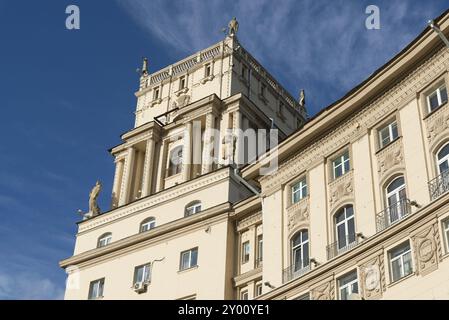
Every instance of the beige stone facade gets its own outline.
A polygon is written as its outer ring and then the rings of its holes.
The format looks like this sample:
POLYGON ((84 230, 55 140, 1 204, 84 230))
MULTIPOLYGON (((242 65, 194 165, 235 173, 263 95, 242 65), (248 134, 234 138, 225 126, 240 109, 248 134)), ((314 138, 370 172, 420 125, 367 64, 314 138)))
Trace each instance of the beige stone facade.
MULTIPOLYGON (((449 161, 449 137, 447 91, 449 84, 449 50, 429 27, 404 50, 347 95, 306 122, 306 109, 288 93, 242 46, 233 35, 211 47, 153 74, 142 73, 137 99, 135 128, 122 136, 123 144, 110 149, 116 163, 111 210, 79 223, 74 255, 59 264, 69 273, 65 299, 389 299, 449 299, 449 161), (240 137, 227 139, 226 130, 271 129, 274 125, 279 131, 279 146, 251 161, 246 154, 246 147, 237 148, 240 137), (279 167, 270 175, 261 174, 261 168, 275 159, 279 167), (219 135, 212 138, 207 129, 216 129, 219 135), (195 137, 195 131, 205 137, 195 137), (177 157, 183 162, 170 161, 177 157)), ((436 22, 445 34, 449 34, 449 14, 445 13, 436 22)))

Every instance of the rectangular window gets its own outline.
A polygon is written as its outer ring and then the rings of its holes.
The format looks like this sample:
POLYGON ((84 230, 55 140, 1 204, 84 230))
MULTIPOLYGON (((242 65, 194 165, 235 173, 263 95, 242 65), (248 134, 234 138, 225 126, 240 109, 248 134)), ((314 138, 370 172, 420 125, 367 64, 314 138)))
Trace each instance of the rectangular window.
POLYGON ((160 98, 160 89, 159 87, 154 89, 153 100, 156 100, 160 98))
POLYGON ((185 88, 186 88, 186 76, 182 76, 181 78, 180 76, 179 85, 179 90, 181 90, 185 88))
POLYGON ((449 219, 445 219, 447 220, 443 221, 443 231, 446 244, 446 250, 449 254, 449 219))
POLYGON ((260 95, 263 97, 265 97, 266 91, 266 87, 263 83, 261 86, 261 90, 260 95))
POLYGON ((262 295, 262 285, 261 283, 257 283, 255 287, 255 297, 257 297, 261 295, 262 295))
POLYGON ((197 266, 198 248, 194 248, 189 250, 181 252, 180 267, 180 271, 188 269, 197 266))
POLYGON ((263 260, 263 235, 261 234, 257 236, 257 267, 260 265, 263 260))
POLYGON ((379 130, 379 144, 380 148, 384 147, 393 141, 398 137, 398 130, 396 121, 393 121, 379 130))
POLYGON ((342 300, 348 300, 351 294, 358 293, 358 286, 357 271, 354 271, 338 279, 339 291, 341 301, 342 300))
POLYGON ((292 195, 292 204, 299 202, 302 199, 306 197, 307 197, 308 193, 306 178, 303 178, 298 182, 293 185, 291 189, 292 195))
POLYGON ((241 77, 246 80, 247 80, 248 76, 248 70, 246 66, 242 64, 241 73, 241 77))
POLYGON ((104 278, 97 280, 93 281, 90 283, 88 299, 91 300, 98 299, 103 297, 104 285, 104 283, 105 279, 104 278))
POLYGON ((333 171, 333 178, 335 179, 343 175, 348 172, 349 172, 350 168, 349 150, 348 152, 348 150, 343 153, 343 154, 332 161, 333 171))
POLYGON ((284 105, 281 101, 279 104, 279 112, 278 110, 279 116, 283 117, 284 115, 284 105))
POLYGON ((240 300, 248 300, 248 291, 246 290, 242 291, 241 290, 240 296, 240 300))
POLYGON ((403 244, 393 249, 389 252, 389 256, 391 272, 391 276, 392 282, 394 282, 412 273, 413 271, 411 251, 410 245, 408 241, 403 244))
POLYGON ((242 263, 245 263, 249 261, 250 249, 250 245, 249 241, 247 241, 242 244, 242 263))
POLYGON ((210 63, 209 63, 205 65, 205 77, 207 77, 211 76, 212 72, 212 67, 210 63))
POLYGON ((427 96, 427 101, 428 109, 429 113, 440 107, 448 101, 448 97, 447 90, 445 85, 442 85, 442 86, 438 88, 433 92, 427 96))
POLYGON ((145 283, 149 283, 151 278, 151 265, 149 262, 148 264, 142 265, 135 268, 134 275, 134 283, 138 283, 140 282, 145 283))

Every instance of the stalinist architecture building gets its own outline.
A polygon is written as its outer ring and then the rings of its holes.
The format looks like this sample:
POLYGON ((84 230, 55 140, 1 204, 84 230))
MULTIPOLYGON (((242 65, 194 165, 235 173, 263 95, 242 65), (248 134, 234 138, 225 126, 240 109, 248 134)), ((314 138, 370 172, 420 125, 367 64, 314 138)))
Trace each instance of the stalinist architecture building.
POLYGON ((148 71, 148 61, 144 60, 137 97, 134 128, 121 136, 122 143, 110 149, 116 165, 110 211, 100 213, 95 203, 100 187, 92 189, 89 211, 79 224, 73 256, 59 262, 68 275, 65 299, 385 299, 449 299, 449 109, 447 88, 449 84, 449 49, 444 43, 444 34, 449 36, 449 12, 445 12, 402 51, 350 92, 312 118, 307 117, 303 91, 299 99, 294 99, 244 47, 237 39, 238 22, 233 19, 223 41, 154 73, 148 71))

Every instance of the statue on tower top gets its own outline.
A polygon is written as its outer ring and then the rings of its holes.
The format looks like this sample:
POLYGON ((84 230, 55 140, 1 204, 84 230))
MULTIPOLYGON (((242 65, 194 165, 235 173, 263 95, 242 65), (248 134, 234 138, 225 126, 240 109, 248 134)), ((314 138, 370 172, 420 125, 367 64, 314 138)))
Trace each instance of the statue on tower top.
POLYGON ((145 56, 143 59, 143 64, 141 72, 142 76, 144 76, 148 75, 148 60, 145 56))
POLYGON ((97 199, 102 188, 101 182, 97 180, 96 184, 91 191, 89 195, 89 212, 87 213, 87 217, 89 218, 94 217, 100 214, 100 209, 97 203, 97 199))
POLYGON ((237 22, 236 17, 233 17, 231 21, 229 22, 228 27, 228 35, 231 37, 235 36, 238 31, 239 25, 238 20, 237 22))
POLYGON ((300 107, 305 107, 305 90, 303 89, 301 89, 298 102, 299 102, 300 107))

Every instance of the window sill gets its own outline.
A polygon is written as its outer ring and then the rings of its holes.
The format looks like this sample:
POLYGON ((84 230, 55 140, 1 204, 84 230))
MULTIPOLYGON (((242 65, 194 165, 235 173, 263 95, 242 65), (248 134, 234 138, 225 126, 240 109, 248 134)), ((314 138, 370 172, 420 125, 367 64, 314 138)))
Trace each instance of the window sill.
POLYGON ((155 107, 154 106, 159 104, 163 101, 162 100, 161 98, 157 99, 156 99, 151 102, 150 102, 149 106, 151 107, 155 107))
POLYGON ((208 76, 200 80, 201 85, 202 84, 205 84, 206 82, 211 81, 214 79, 214 75, 209 75, 211 76, 208 76))
POLYGON ((426 104, 426 107, 427 115, 422 119, 425 120, 440 110, 449 103, 447 102, 446 102, 442 104, 433 110, 429 112, 428 106, 426 104))
POLYGON ((352 174, 353 170, 354 169, 350 169, 349 171, 338 177, 332 179, 329 183, 329 185, 332 184, 336 183, 341 180, 342 180, 349 175, 352 174))
POLYGON ((183 88, 175 92, 174 94, 178 97, 182 94, 184 94, 188 92, 190 90, 186 87, 184 88, 183 88))
POLYGON ((200 266, 196 265, 189 268, 180 270, 176 273, 180 274, 188 272, 199 268, 199 267, 200 266))
POLYGON ((387 286, 388 288, 393 287, 393 286, 406 280, 407 279, 411 278, 411 277, 415 276, 415 272, 413 272, 393 282, 390 282, 387 286))
POLYGON ((390 146, 394 144, 398 141, 402 139, 402 136, 398 136, 398 137, 390 142, 384 146, 378 149, 375 154, 377 155, 390 146))

